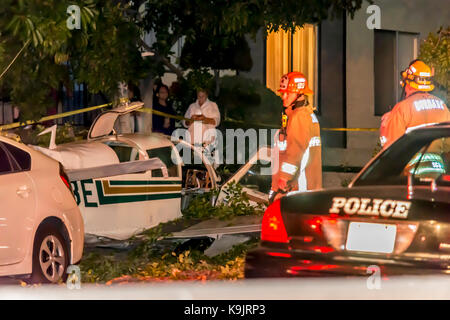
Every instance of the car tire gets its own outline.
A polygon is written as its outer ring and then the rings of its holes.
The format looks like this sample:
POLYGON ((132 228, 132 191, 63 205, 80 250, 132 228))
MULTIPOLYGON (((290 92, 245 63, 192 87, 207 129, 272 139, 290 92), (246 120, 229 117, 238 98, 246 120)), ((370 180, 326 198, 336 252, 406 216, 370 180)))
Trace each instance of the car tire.
POLYGON ((35 237, 35 240, 33 245, 32 270, 32 274, 28 282, 33 284, 38 283, 57 283, 61 281, 65 281, 67 277, 66 271, 69 263, 69 251, 65 240, 58 229, 47 224, 46 226, 40 227, 35 237))

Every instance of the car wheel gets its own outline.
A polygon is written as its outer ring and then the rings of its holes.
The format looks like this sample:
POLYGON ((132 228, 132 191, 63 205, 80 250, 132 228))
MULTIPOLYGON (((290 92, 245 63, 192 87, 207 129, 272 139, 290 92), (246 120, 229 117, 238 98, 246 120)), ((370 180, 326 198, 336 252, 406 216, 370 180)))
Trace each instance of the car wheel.
POLYGON ((30 280, 31 283, 57 283, 62 280, 63 282, 67 277, 66 271, 69 261, 69 251, 68 253, 66 242, 60 232, 55 229, 48 226, 45 226, 39 230, 35 238, 33 249, 33 261, 32 274, 30 280))

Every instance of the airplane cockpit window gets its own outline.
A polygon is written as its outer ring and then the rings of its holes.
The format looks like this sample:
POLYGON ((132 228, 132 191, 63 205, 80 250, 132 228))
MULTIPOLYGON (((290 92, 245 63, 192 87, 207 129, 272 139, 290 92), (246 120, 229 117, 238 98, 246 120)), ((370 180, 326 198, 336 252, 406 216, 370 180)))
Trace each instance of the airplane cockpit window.
MULTIPOLYGON (((158 158, 166 165, 169 177, 178 177, 178 165, 172 161, 172 147, 168 146, 167 147, 163 147, 151 149, 147 150, 147 155, 148 153, 149 158, 158 158)), ((152 177, 162 177, 162 170, 160 174, 154 170, 152 172, 152 177)))
POLYGON ((112 141, 106 141, 105 144, 112 148, 118 157, 120 163, 124 162, 135 161, 139 160, 139 154, 138 149, 134 147, 126 144, 122 142, 112 141))

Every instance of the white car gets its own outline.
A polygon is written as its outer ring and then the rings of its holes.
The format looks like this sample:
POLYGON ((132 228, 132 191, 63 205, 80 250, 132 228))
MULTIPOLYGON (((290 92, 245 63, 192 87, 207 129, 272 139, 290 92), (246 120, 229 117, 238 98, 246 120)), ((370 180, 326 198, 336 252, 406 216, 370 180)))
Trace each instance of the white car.
POLYGON ((0 135, 0 276, 22 276, 30 282, 47 283, 55 283, 66 278, 66 270, 69 265, 78 263, 81 259, 83 251, 84 235, 84 226, 82 217, 71 190, 67 177, 58 162, 27 146, 0 135))

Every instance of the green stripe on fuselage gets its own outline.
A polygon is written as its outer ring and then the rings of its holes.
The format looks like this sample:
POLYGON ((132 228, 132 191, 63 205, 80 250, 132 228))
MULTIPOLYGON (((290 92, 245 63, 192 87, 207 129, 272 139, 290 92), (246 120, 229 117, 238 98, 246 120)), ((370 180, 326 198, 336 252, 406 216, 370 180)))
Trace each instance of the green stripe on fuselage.
POLYGON ((109 183, 110 186, 125 185, 129 186, 132 185, 158 185, 177 184, 181 184, 181 180, 173 181, 162 181, 158 180, 154 181, 150 180, 135 180, 131 181, 127 180, 110 180, 109 183))
POLYGON ((100 205, 115 204, 122 203, 139 202, 155 200, 161 200, 181 198, 181 193, 166 193, 162 194, 142 195, 123 195, 105 196, 103 192, 102 183, 101 181, 95 181, 98 195, 98 200, 100 205))

